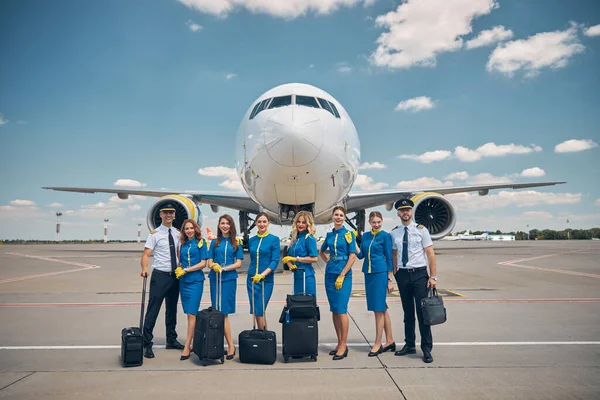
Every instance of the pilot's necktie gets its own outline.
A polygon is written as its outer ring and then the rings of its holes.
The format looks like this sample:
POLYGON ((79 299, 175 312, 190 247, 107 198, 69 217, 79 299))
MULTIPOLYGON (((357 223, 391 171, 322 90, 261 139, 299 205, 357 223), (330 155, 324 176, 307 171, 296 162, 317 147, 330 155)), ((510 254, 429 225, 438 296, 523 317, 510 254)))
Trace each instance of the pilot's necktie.
POLYGON ((404 232, 402 248, 402 264, 405 268, 408 262, 408 227, 404 227, 404 232))
POLYGON ((168 232, 168 236, 170 252, 171 264, 171 268, 174 272, 177 267, 177 263, 175 245, 174 240, 171 234, 171 230, 169 227, 168 232))

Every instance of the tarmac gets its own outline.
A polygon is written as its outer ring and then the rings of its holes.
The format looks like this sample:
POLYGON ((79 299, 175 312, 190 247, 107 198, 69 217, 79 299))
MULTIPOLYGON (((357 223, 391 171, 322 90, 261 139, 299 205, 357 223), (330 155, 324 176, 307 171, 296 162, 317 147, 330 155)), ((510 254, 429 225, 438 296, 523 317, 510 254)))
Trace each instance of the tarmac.
MULTIPOLYGON (((0 245, 0 399, 109 399, 220 398, 361 399, 600 399, 600 241, 434 242, 438 267, 438 282, 448 313, 448 322, 433 327, 433 364, 423 364, 420 348, 415 355, 398 357, 388 351, 376 357, 367 357, 375 331, 373 314, 366 309, 361 261, 354 265, 353 295, 350 302, 349 357, 336 362, 327 354, 337 342, 323 286, 324 264, 317 265, 318 300, 321 309, 319 361, 293 360, 284 364, 280 350, 274 366, 242 364, 236 359, 202 367, 194 354, 188 361, 180 361, 178 350, 165 350, 164 306, 155 328, 155 359, 146 359, 141 367, 123 368, 120 362, 120 329, 138 324, 142 282, 139 263, 143 244, 53 245, 0 245)), ((268 326, 281 338, 281 328, 278 319, 287 293, 292 291, 292 273, 278 268, 273 296, 267 311, 268 326)), ((238 281, 237 313, 230 317, 235 340, 239 332, 252 326, 243 274, 238 281)), ((403 344, 403 313, 397 292, 389 296, 388 303, 398 350, 403 344)), ((186 319, 180 306, 178 318, 179 340, 185 340, 186 319)), ((209 293, 206 281, 201 309, 208 305, 209 293)))

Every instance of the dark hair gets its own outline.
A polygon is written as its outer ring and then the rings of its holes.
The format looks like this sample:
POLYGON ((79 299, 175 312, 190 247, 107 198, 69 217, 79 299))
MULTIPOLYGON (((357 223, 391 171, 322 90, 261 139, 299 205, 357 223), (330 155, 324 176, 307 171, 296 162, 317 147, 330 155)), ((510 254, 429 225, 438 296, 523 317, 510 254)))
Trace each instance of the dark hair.
POLYGON ((343 206, 337 206, 335 207, 334 207, 332 211, 332 215, 336 212, 334 211, 341 210, 344 214, 345 217, 347 215, 346 210, 343 206))
POLYGON ((378 211, 374 211, 370 212, 368 220, 370 221, 371 219, 376 217, 381 219, 383 220, 382 214, 378 211))
POLYGON ((217 236, 215 244, 217 247, 220 245, 221 241, 224 237, 220 229, 220 223, 223 218, 228 222, 230 226, 229 237, 230 242, 234 249, 234 251, 237 251, 238 247, 236 227, 233 218, 228 214, 224 214, 219 217, 217 228, 217 236))
POLYGON ((196 239, 200 241, 202 239, 202 235, 201 230, 198 224, 194 220, 190 219, 186 219, 181 226, 180 237, 180 242, 181 244, 185 244, 187 240, 187 236, 184 231, 185 231, 185 226, 187 223, 191 223, 193 225, 196 239))
POLYGON ((255 219, 256 222, 261 216, 264 216, 267 220, 268 221, 270 222, 269 217, 265 212, 262 212, 258 213, 255 219))

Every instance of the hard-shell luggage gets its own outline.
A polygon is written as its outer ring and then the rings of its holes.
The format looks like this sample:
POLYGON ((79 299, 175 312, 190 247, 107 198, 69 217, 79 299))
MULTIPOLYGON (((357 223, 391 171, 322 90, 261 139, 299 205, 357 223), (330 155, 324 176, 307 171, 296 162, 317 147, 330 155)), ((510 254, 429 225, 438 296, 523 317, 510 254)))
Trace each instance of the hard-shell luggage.
POLYGON ((280 323, 282 323, 282 350, 284 362, 288 362, 290 358, 295 358, 310 357, 313 361, 317 361, 318 353, 318 323, 320 315, 315 296, 305 294, 306 288, 306 270, 300 269, 304 274, 304 292, 300 294, 287 295, 286 305, 283 310, 280 319, 280 323))
POLYGON ((220 360, 223 364, 225 360, 224 339, 224 320, 225 316, 220 312, 221 304, 222 277, 220 273, 216 275, 217 288, 216 289, 216 309, 209 307, 196 313, 196 320, 194 332, 193 347, 193 351, 199 358, 203 366, 207 365, 209 360, 220 360))
POLYGON ((143 343, 143 320, 145 304, 145 295, 146 291, 147 277, 144 277, 143 282, 142 298, 139 327, 131 327, 122 329, 121 352, 121 358, 123 367, 139 366, 143 364, 143 352, 144 348, 143 343))
MULTIPOLYGON (((256 320, 253 314, 253 329, 243 331, 239 334, 238 341, 240 362, 254 364, 274 364, 277 356, 277 345, 275 332, 267 330, 266 317, 266 311, 264 305, 264 280, 262 283, 262 296, 265 321, 265 330, 256 329, 256 320)), ((252 285, 252 307, 253 313, 255 312, 254 301, 254 282, 252 285)))

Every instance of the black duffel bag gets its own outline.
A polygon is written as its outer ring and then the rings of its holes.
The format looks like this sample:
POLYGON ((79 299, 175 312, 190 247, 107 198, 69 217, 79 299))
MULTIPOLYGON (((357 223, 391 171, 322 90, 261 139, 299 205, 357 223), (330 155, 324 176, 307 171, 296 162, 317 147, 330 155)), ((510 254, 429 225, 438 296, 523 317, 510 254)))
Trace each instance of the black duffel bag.
POLYGON ((441 324, 447 321, 447 316, 446 309, 444 306, 442 297, 438 295, 436 288, 430 288, 428 292, 428 296, 422 299, 421 303, 423 318, 423 323, 426 325, 434 325, 441 324))

